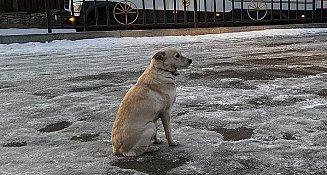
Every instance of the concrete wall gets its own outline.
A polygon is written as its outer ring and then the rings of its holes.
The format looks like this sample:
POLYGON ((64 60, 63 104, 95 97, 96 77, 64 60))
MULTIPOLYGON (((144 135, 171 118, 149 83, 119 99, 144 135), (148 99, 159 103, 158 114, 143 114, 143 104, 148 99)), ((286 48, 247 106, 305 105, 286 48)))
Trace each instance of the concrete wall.
POLYGON ((0 29, 1 27, 14 26, 12 27, 19 26, 26 26, 24 27, 33 26, 46 27, 46 13, 34 13, 20 12, 17 12, 13 13, 0 13, 0 29))

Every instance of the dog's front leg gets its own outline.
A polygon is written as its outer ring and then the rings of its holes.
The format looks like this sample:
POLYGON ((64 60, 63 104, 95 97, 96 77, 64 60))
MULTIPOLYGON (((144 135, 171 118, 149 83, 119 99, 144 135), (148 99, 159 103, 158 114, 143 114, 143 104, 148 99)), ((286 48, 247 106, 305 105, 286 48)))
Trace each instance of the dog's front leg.
POLYGON ((161 117, 162 122, 164 129, 166 138, 168 142, 169 146, 177 146, 177 143, 174 142, 172 138, 171 131, 171 117, 170 112, 164 112, 164 113, 161 117))

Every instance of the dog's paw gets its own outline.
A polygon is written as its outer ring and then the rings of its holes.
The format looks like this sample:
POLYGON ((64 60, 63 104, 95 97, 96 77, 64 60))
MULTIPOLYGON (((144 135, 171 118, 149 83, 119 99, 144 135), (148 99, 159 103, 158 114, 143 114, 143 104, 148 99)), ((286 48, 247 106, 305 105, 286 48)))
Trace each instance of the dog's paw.
POLYGON ((171 141, 167 143, 170 145, 168 146, 178 146, 178 143, 174 142, 175 141, 171 141))

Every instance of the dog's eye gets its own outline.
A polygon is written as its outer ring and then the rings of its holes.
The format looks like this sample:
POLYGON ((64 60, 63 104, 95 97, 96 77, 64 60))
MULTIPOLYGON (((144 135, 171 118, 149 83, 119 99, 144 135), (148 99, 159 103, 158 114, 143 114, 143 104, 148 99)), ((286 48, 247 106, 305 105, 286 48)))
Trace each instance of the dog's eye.
POLYGON ((180 58, 180 55, 178 54, 174 57, 179 58, 180 58))

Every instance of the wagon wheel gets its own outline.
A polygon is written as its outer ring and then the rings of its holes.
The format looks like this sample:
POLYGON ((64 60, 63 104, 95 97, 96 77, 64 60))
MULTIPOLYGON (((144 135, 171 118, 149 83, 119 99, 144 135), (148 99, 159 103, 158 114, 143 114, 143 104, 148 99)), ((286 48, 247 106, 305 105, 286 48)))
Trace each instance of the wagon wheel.
POLYGON ((130 1, 125 0, 125 1, 118 2, 114 7, 113 10, 113 14, 116 21, 120 24, 124 25, 128 25, 134 23, 137 19, 139 14, 137 6, 132 2, 130 1))
POLYGON ((251 0, 251 1, 248 6, 247 13, 250 19, 258 21, 264 19, 266 17, 268 10, 267 3, 262 0, 251 0))

